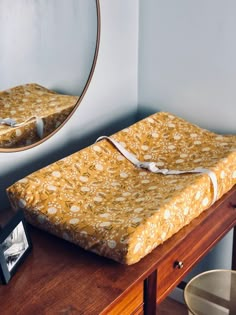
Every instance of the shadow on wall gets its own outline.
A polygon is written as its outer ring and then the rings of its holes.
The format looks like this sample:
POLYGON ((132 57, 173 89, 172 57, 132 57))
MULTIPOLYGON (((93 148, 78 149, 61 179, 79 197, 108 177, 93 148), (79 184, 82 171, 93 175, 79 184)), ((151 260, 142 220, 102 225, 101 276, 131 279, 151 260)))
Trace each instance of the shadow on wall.
MULTIPOLYGON (((79 139, 70 140, 59 149, 56 150, 47 155, 39 157, 30 161, 28 159, 24 164, 13 169, 9 172, 7 174, 1 175, 0 186, 0 200, 1 208, 0 210, 9 207, 9 202, 6 193, 6 188, 8 187, 18 180, 30 174, 35 171, 48 165, 69 155, 74 153, 94 143, 99 136, 106 135, 110 135, 134 123, 135 122, 135 118, 134 114, 128 116, 120 118, 120 119, 104 126, 94 131, 79 139)), ((4 154, 11 154, 9 153, 1 153, 4 154)))
POLYGON ((150 107, 151 108, 146 107, 142 107, 140 104, 138 107, 138 110, 136 116, 136 121, 138 121, 147 117, 160 111, 159 109, 150 107))

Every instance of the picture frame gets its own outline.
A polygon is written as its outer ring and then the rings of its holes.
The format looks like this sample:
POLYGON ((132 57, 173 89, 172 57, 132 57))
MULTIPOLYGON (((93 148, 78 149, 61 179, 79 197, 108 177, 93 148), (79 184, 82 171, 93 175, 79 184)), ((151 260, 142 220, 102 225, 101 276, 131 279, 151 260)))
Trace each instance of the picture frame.
POLYGON ((9 218, 4 226, 0 225, 0 284, 7 284, 16 272, 19 266, 25 259, 28 255, 32 248, 32 243, 28 231, 27 226, 22 209, 17 211, 18 212, 14 212, 10 219, 9 218))

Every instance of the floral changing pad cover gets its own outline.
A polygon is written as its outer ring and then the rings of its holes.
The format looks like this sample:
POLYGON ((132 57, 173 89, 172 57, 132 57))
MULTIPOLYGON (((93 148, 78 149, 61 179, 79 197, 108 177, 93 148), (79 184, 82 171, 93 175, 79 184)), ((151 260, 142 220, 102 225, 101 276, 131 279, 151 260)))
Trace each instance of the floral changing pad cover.
POLYGON ((128 151, 141 161, 155 161, 157 167, 172 170, 191 170, 199 167, 210 170, 215 176, 217 183, 217 192, 215 191, 210 177, 205 173, 190 173, 175 175, 166 175, 153 173, 148 170, 134 166, 130 161, 126 159, 108 139, 104 139, 92 145, 35 172, 13 184, 7 191, 12 206, 22 208, 27 219, 31 224, 76 244, 83 248, 125 264, 134 264, 189 223, 212 204, 214 193, 218 199, 236 184, 236 135, 220 135, 210 132, 171 114, 163 112, 159 112, 111 136, 111 138, 117 141, 128 151))

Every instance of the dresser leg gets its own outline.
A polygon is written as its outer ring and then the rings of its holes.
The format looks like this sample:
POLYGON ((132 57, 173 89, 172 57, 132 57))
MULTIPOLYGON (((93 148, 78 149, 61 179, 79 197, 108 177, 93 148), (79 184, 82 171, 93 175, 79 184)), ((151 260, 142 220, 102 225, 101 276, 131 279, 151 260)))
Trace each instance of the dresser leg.
POLYGON ((236 225, 233 230, 233 244, 232 259, 232 270, 236 270, 236 225))
POLYGON ((156 300, 157 294, 156 296, 157 290, 157 270, 156 270, 146 278, 144 282, 144 315, 156 315, 157 313, 156 308, 156 300))

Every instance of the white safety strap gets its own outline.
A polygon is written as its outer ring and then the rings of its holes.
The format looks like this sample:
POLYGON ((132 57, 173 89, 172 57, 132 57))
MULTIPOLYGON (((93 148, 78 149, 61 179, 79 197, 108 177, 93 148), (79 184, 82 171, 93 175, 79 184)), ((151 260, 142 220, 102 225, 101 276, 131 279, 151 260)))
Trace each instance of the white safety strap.
POLYGON ((135 156, 124 148, 120 143, 113 139, 107 136, 101 136, 95 141, 97 142, 103 139, 107 139, 109 141, 117 148, 122 155, 138 168, 146 169, 153 173, 160 173, 164 175, 175 175, 193 173, 203 173, 207 174, 210 178, 213 186, 213 197, 212 204, 217 200, 218 186, 217 182, 217 178, 214 172, 208 169, 200 167, 190 170, 177 170, 159 169, 156 164, 155 162, 142 162, 138 160, 135 156))
POLYGON ((44 123, 42 118, 36 116, 32 116, 21 123, 17 123, 14 119, 10 118, 3 118, 5 119, 0 118, 0 125, 7 125, 14 128, 17 127, 19 127, 25 125, 25 124, 33 119, 37 120, 36 121, 36 127, 38 136, 41 138, 43 137, 44 129, 44 123))

